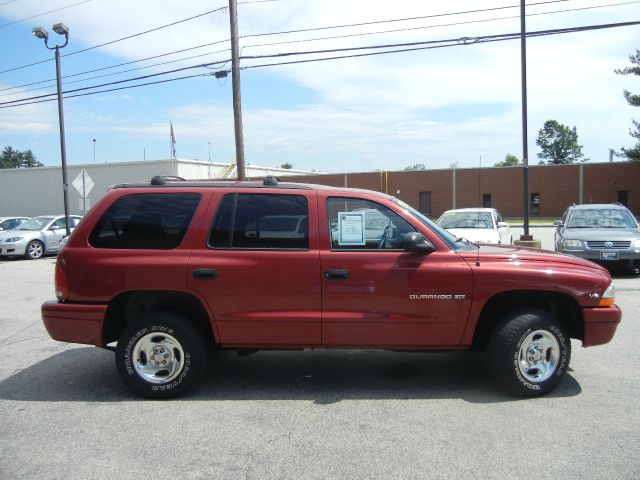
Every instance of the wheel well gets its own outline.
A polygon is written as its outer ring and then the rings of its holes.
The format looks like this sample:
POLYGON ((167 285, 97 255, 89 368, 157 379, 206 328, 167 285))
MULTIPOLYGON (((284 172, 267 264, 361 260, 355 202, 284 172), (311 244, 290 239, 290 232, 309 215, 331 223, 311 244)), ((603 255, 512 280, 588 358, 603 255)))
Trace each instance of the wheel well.
POLYGON ((216 344, 208 314, 199 300, 193 296, 184 292, 162 291, 135 291, 120 294, 111 301, 106 314, 103 332, 103 341, 105 345, 117 341, 125 327, 129 322, 134 322, 143 315, 156 310, 166 310, 186 314, 200 330, 209 347, 216 344))
POLYGON ((583 321, 580 308, 576 301, 571 297, 565 294, 555 292, 535 291, 511 291, 497 294, 486 303, 480 315, 475 331, 472 346, 477 349, 485 349, 494 327, 509 310, 532 308, 547 310, 557 321, 561 322, 571 338, 583 339, 583 321))

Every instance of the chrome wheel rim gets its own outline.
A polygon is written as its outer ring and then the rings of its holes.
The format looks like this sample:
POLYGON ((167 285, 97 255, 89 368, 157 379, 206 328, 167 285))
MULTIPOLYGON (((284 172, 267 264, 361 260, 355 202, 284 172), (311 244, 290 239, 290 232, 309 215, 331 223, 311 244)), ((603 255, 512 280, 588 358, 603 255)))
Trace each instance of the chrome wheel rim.
POLYGON ((41 244, 38 242, 32 242, 32 243, 28 245, 28 255, 32 258, 39 258, 41 257, 43 252, 43 248, 41 244))
POLYGON ((133 364, 136 372, 146 381, 155 384, 160 384, 169 382, 176 378, 182 370, 184 365, 184 352, 181 345, 176 338, 171 335, 164 333, 154 333, 156 332, 145 335, 141 338, 134 347, 133 356, 133 364))
POLYGON ((536 330, 528 335, 521 344, 519 352, 518 365, 521 373, 526 380, 537 383, 545 381, 552 376, 557 369, 559 363, 560 353, 560 347, 558 342, 554 335, 545 330, 536 330))

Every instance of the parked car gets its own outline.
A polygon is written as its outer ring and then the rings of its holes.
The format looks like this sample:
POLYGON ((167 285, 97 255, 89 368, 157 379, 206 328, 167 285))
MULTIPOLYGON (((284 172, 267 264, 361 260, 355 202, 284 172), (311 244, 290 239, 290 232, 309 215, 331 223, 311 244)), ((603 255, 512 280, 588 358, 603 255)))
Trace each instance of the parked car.
MULTIPOLYGON (((15 229, 8 231, 4 231, 0 233, 0 257, 23 256, 28 259, 36 260, 40 258, 47 253, 56 253, 59 249, 61 240, 66 236, 66 222, 64 216, 39 216, 28 220, 21 224, 15 229)), ((79 216, 70 216, 71 226, 72 231, 81 219, 79 216)))
POLYGON ((587 347, 610 342, 621 319, 610 274, 603 267, 577 257, 507 245, 476 245, 455 237, 401 200, 378 192, 316 185, 278 182, 273 178, 260 182, 166 181, 156 176, 151 182, 114 186, 86 215, 57 257, 54 279, 57 299, 42 304, 42 317, 47 331, 55 340, 93 345, 114 351, 117 370, 125 384, 140 395, 162 399, 186 392, 197 380, 207 364, 208 349, 238 350, 247 354, 260 349, 375 348, 400 351, 431 350, 487 350, 491 373, 505 390, 519 396, 541 396, 556 387, 569 369, 572 337, 587 347), (296 228, 279 229, 279 235, 258 235, 263 219, 288 218, 296 228))
POLYGON ((464 238, 475 243, 506 244, 512 244, 513 238, 511 230, 508 224, 504 222, 501 216, 497 210, 493 208, 465 208, 449 210, 442 214, 436 223, 457 237, 464 238))
POLYGON ((4 231, 11 230, 17 228, 20 224, 29 219, 29 217, 0 217, 0 231, 4 231))
POLYGON ((556 227, 555 238, 555 250, 594 261, 608 267, 633 269, 640 268, 640 230, 638 222, 630 211, 624 206, 620 204, 584 204, 567 207, 560 220, 553 223, 556 227))

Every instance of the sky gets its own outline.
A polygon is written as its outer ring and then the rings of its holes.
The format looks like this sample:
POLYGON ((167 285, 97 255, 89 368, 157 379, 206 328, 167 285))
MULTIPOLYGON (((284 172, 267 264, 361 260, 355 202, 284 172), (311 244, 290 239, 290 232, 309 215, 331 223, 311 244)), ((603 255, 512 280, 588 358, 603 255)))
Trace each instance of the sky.
MULTIPOLYGON (((399 170, 418 163, 433 168, 492 166, 510 153, 522 158, 520 39, 484 42, 479 37, 520 33, 519 0, 421 0, 240 0, 237 7, 242 69, 240 73, 246 164, 269 166, 292 165, 296 169, 336 172, 399 170), (374 55, 363 54, 411 49, 415 50, 374 55), (341 56, 350 58, 308 61, 341 56)), ((235 162, 231 75, 217 79, 213 74, 231 70, 227 0, 47 0, 0 0, 0 148, 29 149, 47 166, 60 165, 60 144, 53 53, 30 32, 39 25, 49 30, 49 46, 65 42, 50 27, 62 21, 70 30, 69 44, 61 49, 62 91, 84 89, 65 94, 64 107, 67 160, 69 164, 88 164, 95 163, 170 159, 170 121, 174 128, 177 158, 235 162), (194 75, 190 78, 99 93, 95 92, 194 75)), ((536 138, 545 121, 551 119, 576 129, 584 155, 592 162, 608 162, 610 150, 635 144, 628 131, 640 114, 623 99, 623 89, 640 92, 639 77, 618 75, 613 70, 630 65, 628 56, 640 47, 640 25, 527 38, 528 149, 530 165, 538 164, 536 138)), ((528 32, 640 21, 640 1, 573 0, 555 1, 528 0, 526 26, 528 32)))

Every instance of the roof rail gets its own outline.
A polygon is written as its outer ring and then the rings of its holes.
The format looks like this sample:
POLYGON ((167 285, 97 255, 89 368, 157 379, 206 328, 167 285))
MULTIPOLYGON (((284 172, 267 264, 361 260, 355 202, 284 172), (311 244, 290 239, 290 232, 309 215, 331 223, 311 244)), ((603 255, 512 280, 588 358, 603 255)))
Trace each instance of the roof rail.
POLYGON ((263 181, 263 185, 266 186, 277 186, 280 180, 278 177, 274 176, 266 176, 263 181))
POLYGON ((184 181, 185 179, 181 177, 175 176, 169 176, 157 175, 151 178, 151 185, 163 185, 168 181, 184 181))

